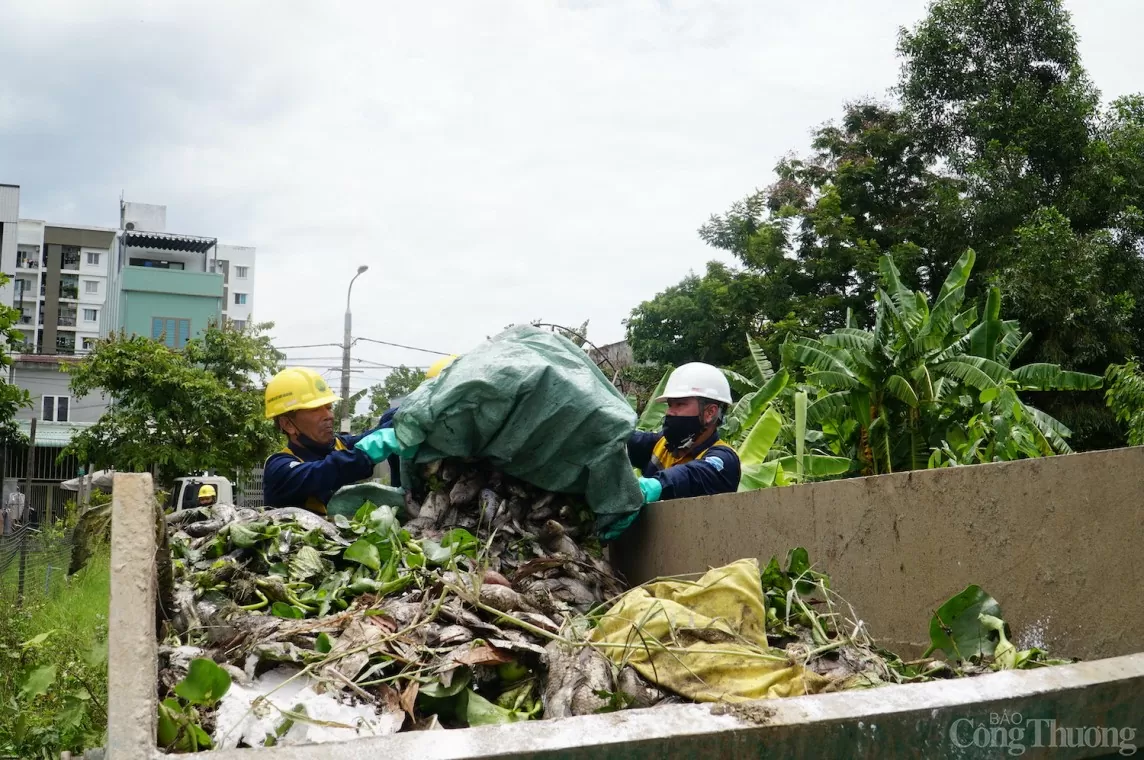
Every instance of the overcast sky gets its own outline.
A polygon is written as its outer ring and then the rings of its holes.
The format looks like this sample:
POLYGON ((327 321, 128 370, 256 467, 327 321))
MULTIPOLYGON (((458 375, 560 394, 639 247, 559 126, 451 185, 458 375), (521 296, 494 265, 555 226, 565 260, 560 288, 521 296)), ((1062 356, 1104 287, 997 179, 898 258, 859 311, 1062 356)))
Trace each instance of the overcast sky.
MULTIPOLYGON (((773 164, 785 151, 805 149, 810 128, 839 114, 844 100, 885 95, 898 76, 894 48, 898 26, 915 24, 924 14, 925 0, 824 0, 802 4, 757 0, 495 0, 442 2, 163 2, 0 0, 0 181, 22 185, 22 216, 56 222, 117 226, 119 199, 168 205, 168 229, 258 247, 255 318, 274 321, 278 345, 340 342, 346 285, 358 264, 369 264, 353 295, 354 335, 461 353, 507 324, 539 318, 568 325, 591 319, 590 337, 599 344, 623 339, 622 321, 634 306, 719 256, 700 242, 695 230, 709 216, 771 180, 773 164)), ((1087 69, 1107 98, 1144 89, 1142 0, 1075 0, 1071 4, 1087 69)), ((354 355, 380 363, 427 364, 433 356, 361 343, 354 355)), ((385 370, 369 370, 355 377, 354 388, 379 379, 385 370)), ((296 356, 338 356, 333 348, 292 352, 296 356)))

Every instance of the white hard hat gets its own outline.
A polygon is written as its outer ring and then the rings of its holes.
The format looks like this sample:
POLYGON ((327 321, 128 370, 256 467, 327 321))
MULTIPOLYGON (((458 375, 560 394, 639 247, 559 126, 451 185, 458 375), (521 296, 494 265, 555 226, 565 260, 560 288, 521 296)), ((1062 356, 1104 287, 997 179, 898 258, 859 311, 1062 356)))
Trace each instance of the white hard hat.
POLYGON ((730 387, 726 378, 718 368, 705 363, 694 362, 680 366, 673 371, 668 380, 664 393, 656 399, 656 403, 674 399, 700 397, 728 404, 732 403, 730 387))

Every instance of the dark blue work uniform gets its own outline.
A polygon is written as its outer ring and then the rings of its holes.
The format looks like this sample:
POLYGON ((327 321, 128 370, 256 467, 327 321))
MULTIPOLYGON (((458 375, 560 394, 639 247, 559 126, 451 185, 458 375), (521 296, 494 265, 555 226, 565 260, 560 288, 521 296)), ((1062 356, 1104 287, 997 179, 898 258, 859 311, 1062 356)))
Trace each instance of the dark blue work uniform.
POLYGON ((264 506, 269 507, 300 507, 321 515, 326 515, 326 503, 339 488, 367 479, 373 474, 374 465, 367 454, 353 447, 362 438, 380 428, 380 426, 358 436, 335 435, 334 447, 330 450, 316 451, 301 445, 288 443, 284 449, 270 456, 264 465, 264 506))
POLYGON ((634 432, 627 443, 629 458, 633 466, 640 468, 644 477, 655 478, 663 485, 662 500, 737 492, 741 474, 741 465, 738 455, 728 444, 719 439, 717 430, 684 455, 678 456, 669 451, 661 432, 634 432))

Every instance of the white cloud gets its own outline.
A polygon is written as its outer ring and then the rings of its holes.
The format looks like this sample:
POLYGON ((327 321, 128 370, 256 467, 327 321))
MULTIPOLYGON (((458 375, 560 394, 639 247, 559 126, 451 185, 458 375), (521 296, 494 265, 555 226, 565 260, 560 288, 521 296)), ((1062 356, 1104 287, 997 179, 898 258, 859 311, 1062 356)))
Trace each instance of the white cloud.
MULTIPOLYGON (((354 288, 355 334, 459 352, 508 323, 539 317, 566 324, 592 318, 591 337, 606 342, 623 338, 621 322, 633 306, 718 256, 696 238, 697 226, 769 179, 774 160, 790 149, 804 150, 812 127, 838 114, 845 99, 883 95, 896 79, 896 27, 913 24, 925 12, 923 0, 828 0, 810 5, 733 1, 582 0, 409 3, 290 3, 270 1, 235 3, 19 3, 0 29, 0 68, 15 88, 0 100, 0 165, 18 173, 0 180, 22 184, 26 216, 113 225, 120 189, 129 200, 167 204, 169 228, 259 247, 256 317, 275 320, 280 344, 340 341, 345 288, 358 262, 372 266, 354 288)), ((1129 31, 1144 25, 1144 5, 1118 0, 1119 12, 1073 4, 1089 69, 1106 94, 1129 92, 1144 74, 1144 62, 1128 63, 1129 31)), ((357 355, 384 363, 426 363, 427 355, 368 345, 357 355)))

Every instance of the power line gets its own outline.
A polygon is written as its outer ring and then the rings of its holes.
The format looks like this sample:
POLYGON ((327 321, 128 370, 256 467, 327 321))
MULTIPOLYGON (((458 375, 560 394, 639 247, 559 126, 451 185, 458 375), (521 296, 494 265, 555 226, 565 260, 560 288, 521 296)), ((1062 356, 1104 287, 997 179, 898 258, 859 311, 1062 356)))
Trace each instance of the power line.
POLYGON ((448 356, 452 354, 447 352, 443 352, 411 346, 385 341, 378 340, 364 337, 356 337, 353 342, 362 341, 384 345, 442 356, 448 356))

